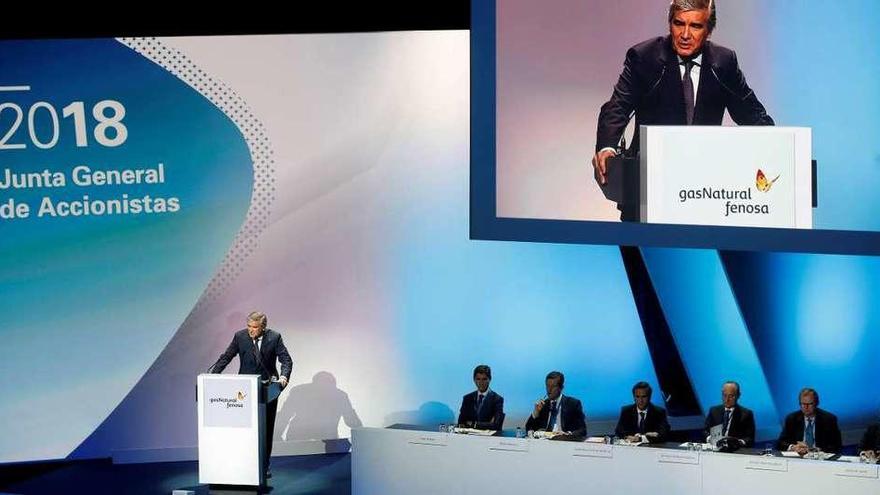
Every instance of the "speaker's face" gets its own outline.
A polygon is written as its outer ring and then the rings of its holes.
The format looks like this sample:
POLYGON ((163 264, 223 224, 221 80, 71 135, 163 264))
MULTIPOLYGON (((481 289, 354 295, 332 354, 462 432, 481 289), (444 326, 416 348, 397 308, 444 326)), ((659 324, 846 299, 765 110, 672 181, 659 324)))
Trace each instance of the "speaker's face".
POLYGON ((698 10, 680 11, 675 14, 670 24, 670 34, 672 38, 673 47, 677 54, 683 58, 690 58, 699 54, 705 41, 709 36, 709 32, 708 23, 710 14, 708 9, 698 10))
POLYGON ((247 328, 250 338, 255 338, 259 336, 263 333, 264 327, 259 322, 251 321, 247 321, 247 328))
POLYGON ((546 380, 545 386, 547 395, 550 400, 556 400, 561 394, 562 387, 559 382, 561 381, 560 378, 551 378, 546 380))

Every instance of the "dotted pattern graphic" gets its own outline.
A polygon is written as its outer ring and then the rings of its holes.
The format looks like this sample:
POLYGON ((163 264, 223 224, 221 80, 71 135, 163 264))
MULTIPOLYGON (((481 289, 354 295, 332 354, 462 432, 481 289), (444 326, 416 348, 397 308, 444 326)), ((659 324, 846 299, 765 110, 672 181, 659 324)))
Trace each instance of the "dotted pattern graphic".
POLYGON ((235 237, 231 249, 227 252, 221 265, 197 303, 190 317, 220 295, 241 274, 246 260, 256 248, 260 234, 267 228, 272 205, 275 198, 274 157, 270 141, 263 125, 253 114, 242 98, 223 83, 202 70, 185 55, 174 48, 166 46, 156 38, 118 38, 120 42, 162 67, 199 92, 233 121, 245 139, 252 159, 254 174, 251 202, 244 224, 235 237))

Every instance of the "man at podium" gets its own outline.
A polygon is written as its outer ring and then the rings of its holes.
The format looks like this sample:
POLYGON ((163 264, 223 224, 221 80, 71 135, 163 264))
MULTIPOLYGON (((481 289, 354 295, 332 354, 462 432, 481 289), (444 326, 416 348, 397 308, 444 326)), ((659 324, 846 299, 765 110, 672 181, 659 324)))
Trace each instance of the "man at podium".
MULTIPOLYGON (((627 156, 637 156, 639 149, 639 125, 722 125, 725 109, 738 125, 774 125, 774 122, 747 83, 739 67, 735 52, 708 40, 717 24, 715 0, 672 0, 668 11, 669 35, 648 40, 634 46, 627 51, 623 69, 609 101, 603 105, 598 119, 596 151, 592 161, 596 180, 603 186, 607 184, 608 160, 618 154, 618 146, 632 115, 636 118, 635 134, 627 156)), ((632 221, 639 218, 621 218, 632 221)))
MULTIPOLYGON (((261 312, 251 312, 246 319, 247 328, 237 331, 228 347, 209 370, 209 373, 221 373, 233 358, 238 355, 240 364, 239 374, 260 375, 262 380, 267 381, 277 378, 282 388, 286 387, 292 372, 292 359, 279 333, 267 328, 267 316, 261 312), (281 373, 278 372, 277 361, 281 361, 281 373)), ((265 463, 266 478, 272 477, 269 468, 269 459, 271 454, 273 434, 278 403, 276 399, 266 404, 265 463)))

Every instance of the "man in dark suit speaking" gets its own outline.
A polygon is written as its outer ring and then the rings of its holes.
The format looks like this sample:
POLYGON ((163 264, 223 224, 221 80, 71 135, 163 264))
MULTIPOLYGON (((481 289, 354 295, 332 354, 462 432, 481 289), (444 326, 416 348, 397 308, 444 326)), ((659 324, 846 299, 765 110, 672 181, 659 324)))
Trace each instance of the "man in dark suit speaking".
MULTIPOLYGON (((251 312, 247 318, 247 328, 237 331, 228 347, 221 355, 215 364, 209 369, 209 373, 221 373, 233 358, 238 354, 240 365, 238 374, 249 374, 260 375, 262 380, 270 380, 276 377, 283 389, 290 380, 293 362, 280 334, 267 328, 267 316, 260 312, 251 312), (281 361, 281 370, 280 375, 275 361, 281 361)), ((265 467, 266 477, 271 477, 269 470, 269 458, 271 454, 273 434, 278 403, 276 399, 266 404, 265 467)))
POLYGON ((535 403, 534 409, 527 421, 525 427, 526 431, 538 431, 555 432, 561 437, 579 438, 587 436, 587 431, 584 414, 581 402, 577 398, 562 395, 565 379, 563 373, 556 371, 552 371, 545 378, 546 398, 540 400, 535 403))
POLYGON ((708 40, 717 23, 715 0, 672 0, 668 10, 669 36, 657 37, 638 44, 628 50, 623 69, 610 100, 603 105, 598 119, 596 153, 592 161, 597 181, 604 186, 607 182, 607 160, 618 153, 617 148, 633 113, 636 119, 635 135, 628 154, 634 156, 639 152, 639 125, 722 125, 725 109, 738 125, 773 125, 774 122, 747 83, 739 67, 735 52, 708 40))
POLYGON ((841 432, 835 415, 819 408, 819 395, 813 388, 803 388, 799 394, 799 400, 800 410, 792 413, 786 417, 783 429, 778 440, 777 448, 782 451, 794 451, 803 456, 812 450, 820 450, 827 453, 840 453, 842 446, 841 432))
POLYGON ((616 436, 632 442, 639 442, 660 443, 665 442, 670 429, 665 409, 654 405, 651 401, 652 393, 652 387, 646 382, 637 382, 632 389, 634 404, 622 407, 615 431, 616 436))
POLYGON ((488 430, 501 430, 504 418, 503 406, 504 402, 503 397, 494 391, 489 389, 491 378, 491 368, 487 365, 477 365, 473 372, 473 380, 477 389, 463 397, 457 424, 462 426, 488 430))

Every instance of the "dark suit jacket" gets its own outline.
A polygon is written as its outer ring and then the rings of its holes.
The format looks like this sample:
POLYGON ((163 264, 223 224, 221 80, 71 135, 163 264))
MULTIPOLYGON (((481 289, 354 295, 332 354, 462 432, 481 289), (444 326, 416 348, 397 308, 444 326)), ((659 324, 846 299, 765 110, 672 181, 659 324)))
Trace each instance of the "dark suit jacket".
MULTIPOLYGON (((817 407, 815 421, 815 438, 816 446, 824 452, 833 453, 840 453, 842 448, 841 432, 838 426, 837 417, 833 414, 818 408, 817 407)), ((787 415, 777 443, 777 448, 781 451, 788 450, 789 446, 803 440, 805 424, 803 412, 797 411, 787 415)))
POLYGON ((208 371, 212 373, 221 373, 233 358, 238 354, 240 362, 239 374, 259 374, 264 381, 274 377, 283 376, 290 380, 293 365, 291 357, 287 350, 279 333, 269 329, 265 330, 258 357, 253 340, 249 336, 246 328, 235 333, 231 342, 227 348, 221 355, 215 364, 208 371), (277 368, 276 360, 281 361, 281 370, 280 375, 277 368))
MULTIPOLYGON (((578 399, 564 395, 562 395, 560 400, 562 408, 560 417, 556 419, 561 422, 560 426, 562 431, 570 432, 575 437, 585 437, 587 434, 587 428, 585 422, 585 416, 581 403, 578 399)), ((524 428, 528 431, 532 431, 547 430, 547 426, 549 422, 550 406, 550 402, 548 399, 537 419, 530 415, 524 428)))
POLYGON ((880 451, 880 423, 869 426, 859 444, 859 451, 871 450, 880 451))
MULTIPOLYGON (((651 403, 647 405, 647 412, 644 424, 644 433, 654 432, 658 433, 658 437, 648 437, 649 443, 664 443, 670 430, 666 410, 651 403)), ((638 413, 635 403, 621 408, 619 419, 615 431, 615 435, 621 438, 639 433, 638 424, 638 413)))
MULTIPOLYGON (((752 411, 738 404, 734 409, 727 436, 737 438, 745 442, 745 447, 753 447, 755 436, 755 421, 752 411)), ((711 408, 706 418, 705 424, 704 435, 708 436, 710 428, 723 423, 725 409, 723 405, 719 405, 711 408)))
MULTIPOLYGON (((634 155, 639 151, 639 125, 686 125, 686 113, 678 57, 673 48, 670 36, 653 38, 628 49, 623 70, 615 87, 611 99, 602 107, 598 121, 596 150, 617 146, 634 111, 636 120, 636 131, 629 154, 634 155)), ((706 40, 703 47, 700 77, 697 92, 693 125, 721 125, 726 108, 737 125, 774 125, 773 121, 748 85, 739 67, 735 52, 706 40)))
POLYGON ((492 390, 488 390, 479 411, 476 407, 476 400, 478 392, 474 391, 464 396, 463 397, 458 420, 458 425, 468 425, 472 422, 476 423, 475 427, 480 429, 497 430, 501 429, 504 416, 503 409, 504 398, 492 390))

